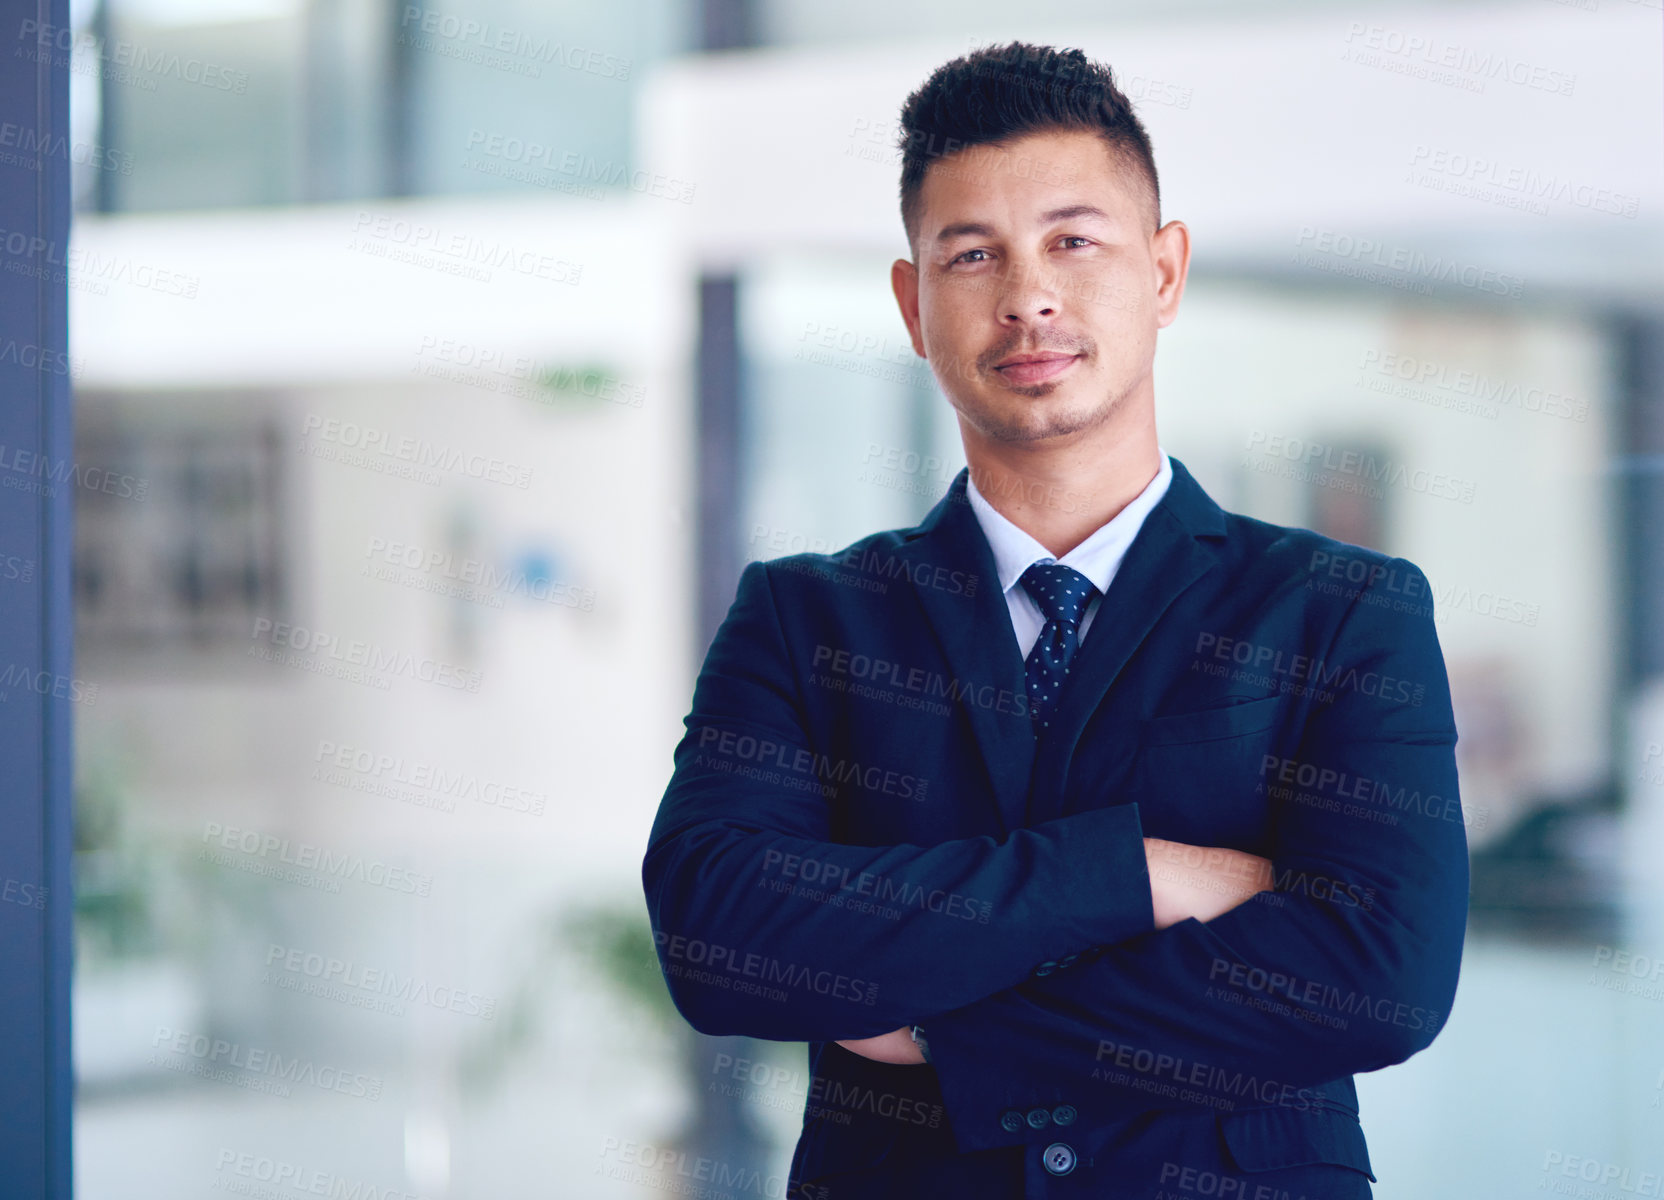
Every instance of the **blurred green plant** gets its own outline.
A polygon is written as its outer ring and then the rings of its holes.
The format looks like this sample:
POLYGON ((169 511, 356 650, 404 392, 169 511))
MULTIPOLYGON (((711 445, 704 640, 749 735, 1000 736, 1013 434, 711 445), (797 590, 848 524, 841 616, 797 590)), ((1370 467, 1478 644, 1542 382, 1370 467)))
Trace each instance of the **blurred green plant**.
POLYGON ((641 386, 626 382, 616 368, 600 364, 569 365, 547 364, 537 368, 535 380, 540 393, 537 397, 538 402, 550 407, 566 410, 583 410, 610 407, 641 407, 643 392, 641 386))
POLYGON ((467 1087, 486 1090, 500 1072, 532 1039, 549 990, 558 984, 562 956, 572 956, 643 1017, 655 1031, 673 1042, 682 1042, 693 1034, 675 1009, 660 968, 646 911, 626 903, 547 913, 536 923, 536 932, 519 981, 500 1008, 490 1035, 471 1044, 461 1059, 460 1076, 467 1087))
POLYGON ((143 958, 156 954, 161 940, 157 920, 156 860, 135 844, 127 817, 129 800, 114 768, 106 764, 93 764, 76 772, 73 840, 74 922, 78 958, 82 963, 143 958))
POLYGON ((235 936, 270 926, 270 891, 258 877, 225 871, 200 858, 197 842, 150 831, 134 815, 136 801, 125 781, 128 775, 120 759, 108 758, 77 764, 73 837, 74 919, 78 971, 165 957, 201 965, 214 951, 216 937, 235 936))
POLYGON ((564 929, 567 940, 627 999, 660 1028, 670 1033, 687 1028, 671 998, 662 973, 646 912, 635 906, 581 909, 565 918, 564 929))

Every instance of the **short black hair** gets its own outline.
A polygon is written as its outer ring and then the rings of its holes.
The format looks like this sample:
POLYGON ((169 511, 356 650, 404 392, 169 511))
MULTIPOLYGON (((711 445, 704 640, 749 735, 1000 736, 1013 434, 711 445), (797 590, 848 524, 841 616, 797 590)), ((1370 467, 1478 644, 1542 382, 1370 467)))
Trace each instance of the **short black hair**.
POLYGON ((1095 132, 1122 159, 1144 176, 1157 228, 1161 224, 1159 183, 1150 141, 1127 96, 1116 86, 1110 66, 1090 60, 1080 49, 1061 49, 1016 41, 984 47, 940 65, 921 87, 908 96, 901 109, 899 143, 902 156, 900 187, 901 216, 910 247, 914 246, 918 232, 918 199, 930 163, 972 146, 1005 142, 1031 133, 1059 129, 1095 132))

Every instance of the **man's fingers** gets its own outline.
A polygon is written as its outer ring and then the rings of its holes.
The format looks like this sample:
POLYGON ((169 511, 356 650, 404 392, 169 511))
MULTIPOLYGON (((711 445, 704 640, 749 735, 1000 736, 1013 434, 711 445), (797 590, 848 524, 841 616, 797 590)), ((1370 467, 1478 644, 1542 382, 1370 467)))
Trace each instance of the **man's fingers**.
POLYGON ((875 1061, 899 1065, 923 1063, 923 1057, 906 1026, 891 1033, 863 1039, 838 1040, 837 1044, 850 1052, 875 1061))

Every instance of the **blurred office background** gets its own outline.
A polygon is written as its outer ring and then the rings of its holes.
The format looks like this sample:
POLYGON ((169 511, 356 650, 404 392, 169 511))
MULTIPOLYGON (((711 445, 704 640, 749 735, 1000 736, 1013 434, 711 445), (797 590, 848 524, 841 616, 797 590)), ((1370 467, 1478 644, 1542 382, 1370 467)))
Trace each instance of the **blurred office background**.
POLYGON ((888 288, 888 264, 902 253, 894 121, 902 98, 946 58, 1007 37, 1079 46, 1114 66, 1153 134, 1165 204, 1196 238, 1191 288, 1157 360, 1161 440, 1226 507, 1379 547, 1427 570, 1455 695, 1474 897, 1462 992, 1440 1040, 1411 1063, 1358 1081, 1382 1198, 1508 1196, 1664 1167, 1664 166, 1658 0, 1483 4, 1035 0, 1016 22, 996 3, 811 5, 773 0, 409 3, 386 0, 101 0, 25 48, 72 55, 77 211, 68 261, 80 466, 105 472, 77 490, 77 708, 76 1174, 85 1200, 162 1200, 283 1186, 293 1170, 421 1197, 657 1195, 677 1185, 677 1151, 760 1170, 760 1194, 779 1195, 807 1080, 802 1047, 694 1038, 671 1012, 648 943, 638 866, 699 661, 743 563, 916 522, 963 464, 948 406, 911 350, 888 288), (1357 455, 1390 468, 1375 482, 1335 466, 1357 455))

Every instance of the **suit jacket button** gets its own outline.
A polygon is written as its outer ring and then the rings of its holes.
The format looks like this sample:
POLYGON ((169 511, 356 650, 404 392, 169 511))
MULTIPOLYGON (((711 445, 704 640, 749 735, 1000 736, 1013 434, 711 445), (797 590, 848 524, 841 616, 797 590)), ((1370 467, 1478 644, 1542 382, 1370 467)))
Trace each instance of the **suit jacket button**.
POLYGON ((1051 1114, 1047 1109, 1040 1107, 1029 1110, 1026 1116, 1027 1124, 1035 1130, 1044 1128, 1051 1121, 1051 1114))
POLYGON ((1040 977, 1047 976, 1057 969, 1059 964, 1054 961, 1047 961, 1034 968, 1033 975, 1040 977))
POLYGON ((1077 1110, 1072 1106, 1066 1104, 1055 1107, 1052 1111, 1051 1116, 1054 1123, 1060 1126, 1066 1126, 1073 1123, 1077 1116, 1077 1110))
POLYGON ((1072 953, 1059 960, 1057 965, 1061 968, 1067 968, 1076 962, 1080 957, 1078 953, 1072 953))
POLYGON ((1016 1110, 1008 1110, 1001 1114, 1000 1122, 1002 1129, 1008 1132, 1016 1132, 1024 1126, 1025 1120, 1023 1114, 1016 1110))
POLYGON ((1047 1146, 1042 1155, 1042 1162, 1048 1172, 1057 1176, 1068 1175, 1076 1166, 1076 1154, 1068 1144, 1057 1142, 1047 1146))

